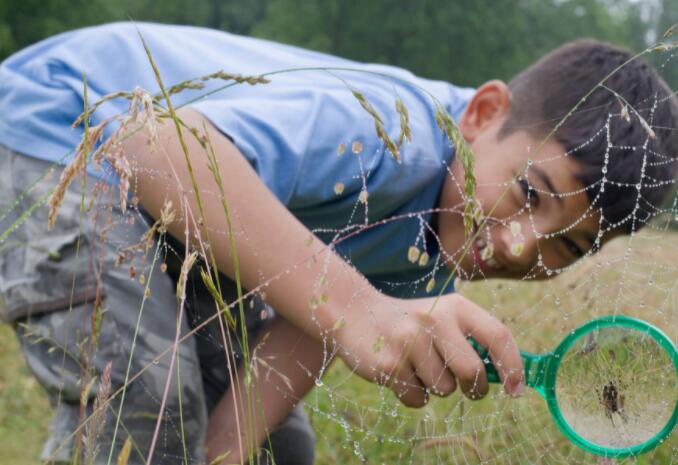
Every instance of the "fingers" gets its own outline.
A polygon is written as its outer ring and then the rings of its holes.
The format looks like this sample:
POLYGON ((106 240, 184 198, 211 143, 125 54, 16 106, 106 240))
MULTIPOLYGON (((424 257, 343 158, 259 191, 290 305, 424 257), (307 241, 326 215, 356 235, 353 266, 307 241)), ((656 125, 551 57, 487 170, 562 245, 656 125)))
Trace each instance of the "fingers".
POLYGON ((466 339, 460 328, 455 325, 449 325, 439 329, 436 344, 440 353, 443 355, 446 364, 449 369, 456 377, 459 385, 463 393, 471 399, 478 399, 486 395, 489 389, 484 366, 482 361, 476 352, 470 345, 466 339))
POLYGON ((408 407, 415 408, 419 408, 425 406, 429 401, 428 391, 416 374, 412 367, 408 364, 404 364, 393 376, 389 386, 401 402, 408 407))
POLYGON ((450 395, 456 388, 456 382, 433 345, 430 336, 426 337, 420 333, 412 345, 408 346, 406 353, 402 354, 398 361, 388 373, 382 372, 379 384, 387 385, 404 405, 415 408, 422 407, 428 403, 430 393, 440 396, 450 395))
POLYGON ((445 365, 445 361, 441 356, 431 338, 427 333, 427 337, 419 337, 412 349, 411 358, 415 367, 415 373, 424 386, 428 388, 432 394, 442 397, 449 395, 456 389, 456 382, 454 377, 445 365))
POLYGON ((344 360, 351 366, 355 367, 355 373, 370 381, 380 385, 388 387, 405 406, 415 408, 424 407, 428 402, 428 391, 416 374, 408 359, 402 357, 403 354, 388 353, 385 349, 379 353, 379 360, 374 360, 374 365, 360 363, 349 356, 344 356, 344 360))
POLYGON ((489 389, 484 363, 467 338, 472 337, 481 345, 487 349, 507 392, 518 396, 524 389, 524 369, 520 354, 508 328, 481 308, 462 296, 449 296, 442 299, 416 299, 398 302, 407 309, 403 313, 406 317, 396 325, 389 325, 388 331, 378 330, 383 340, 379 350, 375 352, 374 345, 366 346, 356 353, 359 357, 351 364, 351 357, 345 357, 350 366, 354 366, 357 373, 371 380, 388 386, 398 397, 403 404, 412 407, 421 407, 427 403, 429 393, 441 396, 449 395, 459 386, 465 395, 472 399, 477 399, 486 395, 489 389))
MULTIPOLYGON (((471 307, 468 311, 459 312, 459 327, 464 337, 471 336, 481 345, 487 348, 491 359, 498 372, 507 393, 516 396, 521 394, 524 390, 524 365, 517 346, 508 328, 493 316, 466 299, 465 304, 471 307)), ((465 346, 473 350, 466 340, 465 346)))

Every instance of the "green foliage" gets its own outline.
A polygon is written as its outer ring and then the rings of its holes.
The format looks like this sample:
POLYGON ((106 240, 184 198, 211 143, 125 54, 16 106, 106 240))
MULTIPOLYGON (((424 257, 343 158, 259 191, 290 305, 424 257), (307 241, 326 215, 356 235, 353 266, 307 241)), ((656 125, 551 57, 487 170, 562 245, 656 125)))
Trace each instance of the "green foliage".
POLYGON ((47 434, 50 408, 45 392, 34 378, 29 375, 29 371, 19 352, 17 340, 11 328, 4 324, 0 324, 0 363, 2 367, 0 371, 0 463, 18 465, 29 465, 41 463, 39 457, 43 442, 47 434))
MULTIPOLYGON (((656 20, 657 24, 656 31, 657 39, 660 39, 662 34, 673 25, 678 22, 678 3, 674 0, 660 0, 656 14, 657 18, 656 20)), ((666 56, 659 56, 653 64, 660 68, 660 72, 674 90, 678 87, 678 62, 675 57, 668 61, 666 56)), ((678 37, 675 30, 671 38, 674 40, 678 37)))
POLYGON ((440 0, 424 0, 417 2, 390 0, 363 2, 359 0, 270 0, 266 18, 252 30, 255 34, 281 41, 287 41, 362 61, 373 61, 399 65, 429 77, 448 80, 460 84, 473 85, 482 80, 496 78, 508 79, 547 51, 568 40, 584 36, 591 36, 630 46, 634 45, 626 24, 634 17, 635 5, 616 1, 617 9, 610 9, 606 0, 581 0, 559 1, 525 0, 496 2, 491 0, 461 0, 452 2, 440 0))
MULTIPOLYGON (((147 0, 72 0, 65 9, 63 2, 56 0, 5 0, 0 5, 0 58, 41 39, 71 29, 99 23, 129 19, 204 26, 272 39, 361 61, 386 63, 404 67, 422 76, 449 81, 461 85, 476 85, 485 80, 496 78, 507 80, 549 50, 566 41, 581 37, 595 37, 640 50, 678 20, 678 3, 673 0, 632 1, 628 0, 521 0, 510 1, 482 0, 421 0, 414 2, 390 0, 164 0, 161 4, 147 0)), ((678 84, 678 67, 666 66, 663 73, 674 85, 678 84)))

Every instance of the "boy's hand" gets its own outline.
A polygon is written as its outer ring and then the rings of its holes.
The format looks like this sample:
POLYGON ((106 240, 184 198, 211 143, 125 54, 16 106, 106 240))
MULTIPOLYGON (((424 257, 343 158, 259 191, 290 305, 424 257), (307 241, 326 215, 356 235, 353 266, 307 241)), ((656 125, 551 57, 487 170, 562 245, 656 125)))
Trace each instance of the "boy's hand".
POLYGON ((450 395, 458 385, 469 398, 478 399, 489 391, 483 362, 466 339, 470 336, 489 350, 490 356, 502 379, 506 392, 518 396, 524 389, 524 368, 517 346, 507 327, 480 307, 462 296, 449 295, 438 298, 402 300, 385 297, 370 305, 364 318, 346 318, 346 324, 335 332, 335 341, 339 347, 339 354, 355 372, 368 380, 389 386, 406 406, 419 407, 427 404, 429 392, 441 396, 450 395))

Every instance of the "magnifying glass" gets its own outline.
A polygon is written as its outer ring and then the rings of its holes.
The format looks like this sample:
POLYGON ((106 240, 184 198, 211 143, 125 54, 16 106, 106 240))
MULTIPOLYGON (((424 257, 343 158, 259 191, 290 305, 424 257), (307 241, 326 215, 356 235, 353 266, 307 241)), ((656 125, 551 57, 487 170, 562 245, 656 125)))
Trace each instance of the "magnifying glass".
MULTIPOLYGON (((520 351, 525 367, 525 383, 536 390, 546 401, 552 417, 563 434, 572 442, 586 451, 605 457, 623 457, 643 453, 657 446, 674 430, 678 417, 678 351, 670 339, 659 329, 644 321, 626 316, 608 316, 593 320, 574 330, 551 353, 535 354, 520 351)), ((485 364, 489 382, 500 383, 499 376, 488 355, 488 351, 471 340, 485 364)))

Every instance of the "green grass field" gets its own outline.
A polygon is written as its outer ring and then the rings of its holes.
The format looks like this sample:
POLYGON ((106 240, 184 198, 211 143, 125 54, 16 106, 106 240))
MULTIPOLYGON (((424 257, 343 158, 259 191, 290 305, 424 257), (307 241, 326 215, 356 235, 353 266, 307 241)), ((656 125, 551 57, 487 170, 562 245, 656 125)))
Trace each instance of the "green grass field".
MULTIPOLYGON (((371 385, 349 374, 342 364, 336 362, 324 378, 324 384, 308 396, 307 405, 318 436, 317 463, 435 464, 439 463, 482 464, 511 464, 596 463, 596 459, 569 444, 553 424, 543 401, 535 392, 528 392, 518 400, 509 399, 496 387, 482 401, 470 402, 456 393, 445 399, 435 400, 422 410, 410 410, 399 406, 390 392, 371 385)), ((533 352, 549 350, 574 328, 591 318, 617 312, 646 319, 663 329, 674 341, 678 340, 677 280, 678 274, 678 234, 648 231, 629 239, 616 240, 595 258, 586 260, 570 271, 548 282, 530 283, 500 281, 475 283, 463 287, 462 292, 493 312, 512 328, 521 348, 533 352)), ((41 463, 38 458, 50 416, 49 405, 41 389, 30 375, 18 352, 18 346, 10 328, 0 325, 0 464, 29 465, 41 463)), ((620 463, 659 464, 678 463, 678 434, 673 435, 657 449, 636 459, 624 459, 620 463)))
POLYGON ((40 463, 39 456, 51 413, 49 403, 42 389, 30 374, 18 350, 18 344, 11 329, 3 324, 0 329, 0 464, 27 465, 40 463))

